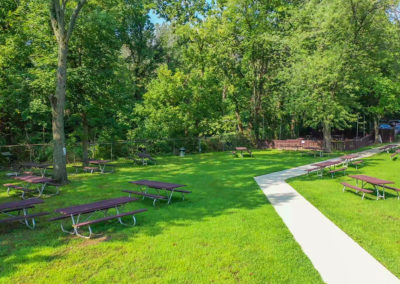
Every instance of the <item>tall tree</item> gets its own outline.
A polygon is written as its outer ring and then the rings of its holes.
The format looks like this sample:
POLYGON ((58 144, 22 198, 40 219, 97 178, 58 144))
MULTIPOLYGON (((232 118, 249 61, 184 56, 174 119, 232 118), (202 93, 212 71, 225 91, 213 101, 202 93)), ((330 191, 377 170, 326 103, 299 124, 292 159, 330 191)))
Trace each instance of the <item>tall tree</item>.
POLYGON ((68 179, 66 167, 66 154, 65 141, 64 120, 65 102, 67 83, 67 67, 68 45, 77 19, 80 11, 86 2, 86 0, 81 0, 77 3, 70 16, 68 23, 66 20, 69 10, 67 6, 69 5, 68 0, 51 0, 50 5, 51 24, 57 41, 58 47, 57 85, 55 93, 49 97, 51 105, 52 113, 53 149, 53 163, 54 169, 53 174, 53 178, 62 183, 66 183, 68 179))

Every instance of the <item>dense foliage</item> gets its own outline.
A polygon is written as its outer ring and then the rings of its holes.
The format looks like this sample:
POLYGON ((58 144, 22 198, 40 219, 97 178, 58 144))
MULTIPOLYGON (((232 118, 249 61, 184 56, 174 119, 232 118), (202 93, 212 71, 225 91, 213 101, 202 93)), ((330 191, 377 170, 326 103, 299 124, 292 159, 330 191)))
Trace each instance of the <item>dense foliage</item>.
MULTIPOLYGON (((65 133, 67 141, 111 140, 139 138, 166 138, 208 136, 230 133, 241 133, 255 142, 280 137, 295 137, 307 127, 322 131, 324 137, 328 142, 332 131, 352 128, 359 117, 375 123, 375 129, 382 118, 396 118, 400 108, 399 62, 400 40, 399 2, 392 0, 267 0, 175 1, 128 1, 90 0, 83 6, 70 41, 67 66, 68 75, 65 112, 65 133), (154 26, 149 16, 150 10, 164 19, 164 24, 154 26)), ((52 118, 49 98, 56 90, 57 44, 51 26, 48 0, 1 0, 0 6, 0 144, 51 142, 52 138, 52 118)))

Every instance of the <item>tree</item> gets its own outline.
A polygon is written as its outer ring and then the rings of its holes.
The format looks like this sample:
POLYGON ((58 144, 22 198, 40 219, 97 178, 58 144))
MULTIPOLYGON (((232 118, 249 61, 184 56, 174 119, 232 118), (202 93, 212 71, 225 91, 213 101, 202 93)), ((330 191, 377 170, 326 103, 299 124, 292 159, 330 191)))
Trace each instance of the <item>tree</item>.
POLYGON ((81 0, 78 2, 71 15, 68 24, 66 21, 67 13, 69 9, 67 7, 69 0, 51 0, 50 5, 51 24, 58 44, 58 54, 57 81, 55 94, 49 97, 52 111, 53 148, 53 164, 54 168, 53 175, 54 179, 62 183, 66 183, 68 179, 67 177, 66 162, 65 134, 64 129, 64 118, 65 102, 67 83, 67 65, 68 45, 77 19, 80 11, 86 2, 86 0, 81 0))

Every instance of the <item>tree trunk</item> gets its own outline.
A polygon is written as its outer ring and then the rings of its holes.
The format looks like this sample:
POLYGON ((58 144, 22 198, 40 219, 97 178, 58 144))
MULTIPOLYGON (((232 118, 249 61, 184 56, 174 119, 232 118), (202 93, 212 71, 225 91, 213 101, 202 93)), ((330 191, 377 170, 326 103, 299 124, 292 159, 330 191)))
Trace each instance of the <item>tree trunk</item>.
POLYGON ((240 134, 243 134, 243 125, 241 119, 239 104, 236 98, 234 97, 233 96, 233 100, 235 108, 235 114, 237 123, 237 127, 240 134))
POLYGON ((68 181, 66 166, 66 151, 65 144, 64 121, 65 98, 66 92, 67 68, 67 60, 68 46, 64 42, 63 44, 59 44, 58 57, 57 79, 56 94, 50 97, 52 112, 52 119, 53 141, 54 146, 53 153, 53 178, 57 181, 63 184, 67 183, 68 181))
POLYGON ((331 130, 331 126, 329 122, 325 121, 323 123, 323 145, 324 151, 325 151, 329 153, 332 151, 332 147, 331 130))
POLYGON ((381 143, 381 140, 379 136, 379 122, 380 118, 378 116, 374 116, 374 139, 375 143, 381 143))
POLYGON ((82 158, 83 166, 88 166, 88 150, 89 140, 88 142, 89 134, 89 129, 88 122, 87 118, 86 113, 83 112, 82 115, 82 126, 83 130, 82 137, 82 158))
POLYGON ((290 124, 290 129, 291 137, 292 139, 296 137, 295 129, 296 127, 296 121, 294 117, 292 117, 290 124))

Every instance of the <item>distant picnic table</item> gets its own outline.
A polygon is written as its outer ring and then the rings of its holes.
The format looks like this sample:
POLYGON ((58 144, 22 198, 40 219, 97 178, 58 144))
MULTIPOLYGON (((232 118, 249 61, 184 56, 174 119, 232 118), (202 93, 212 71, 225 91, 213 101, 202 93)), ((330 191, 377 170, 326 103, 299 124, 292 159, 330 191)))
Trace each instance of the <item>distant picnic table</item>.
POLYGON ((400 154, 400 149, 396 150, 390 157, 392 159, 398 155, 400 154))
POLYGON ((155 163, 155 160, 150 154, 142 152, 140 152, 136 155, 141 159, 142 165, 147 165, 149 160, 150 161, 151 161, 155 163))
POLYGON ((339 158, 344 161, 345 164, 348 164, 355 159, 359 157, 359 155, 355 154, 348 154, 350 155, 345 155, 339 158))
POLYGON ((321 148, 317 147, 304 147, 304 149, 312 151, 314 154, 314 158, 318 153, 321 158, 323 155, 323 150, 321 148))
POLYGON ((239 147, 235 147, 236 152, 237 151, 240 151, 240 154, 243 158, 243 152, 245 151, 249 153, 250 155, 251 156, 252 156, 252 152, 246 147, 240 146, 239 147))
POLYGON ((395 144, 388 144, 390 145, 386 145, 380 148, 382 151, 386 151, 388 154, 390 150, 394 149, 399 147, 399 145, 395 144))
POLYGON ((307 171, 317 170, 320 176, 321 176, 322 178, 324 169, 329 168, 331 171, 332 169, 332 167, 336 167, 338 165, 342 163, 342 161, 340 160, 336 160, 332 161, 327 161, 313 164, 311 165, 315 167, 307 171))
POLYGON ((111 162, 110 160, 89 160, 88 162, 89 164, 98 165, 99 169, 101 173, 104 173, 106 165, 107 164, 111 162))
POLYGON ((356 180, 356 184, 358 187, 358 181, 360 180, 362 184, 360 189, 364 189, 364 185, 365 183, 370 184, 373 186, 375 191, 376 191, 377 199, 381 198, 385 199, 385 185, 390 184, 394 184, 394 182, 373 177, 365 175, 351 175, 350 178, 352 178, 356 180), (382 189, 382 194, 380 194, 379 187, 382 189))
POLYGON ((140 196, 144 198, 148 198, 153 199, 153 204, 154 206, 157 200, 167 200, 170 205, 172 198, 174 192, 178 192, 182 194, 182 198, 184 201, 184 194, 192 193, 191 191, 183 190, 178 188, 187 186, 186 185, 169 183, 165 182, 156 181, 148 180, 138 180, 128 182, 132 184, 138 185, 141 191, 123 190, 123 192, 128 192, 130 197, 132 194, 140 196), (149 187, 156 190, 156 194, 152 194, 148 192, 149 187), (161 194, 161 190, 169 191, 171 194, 163 195, 161 194))
POLYGON ((72 223, 72 230, 70 231, 65 229, 61 222, 61 228, 63 232, 86 238, 90 238, 93 234, 91 227, 92 224, 108 221, 114 219, 118 219, 119 223, 124 225, 128 225, 123 222, 121 218, 125 216, 132 216, 134 226, 136 223, 136 219, 134 215, 143 212, 147 211, 147 209, 141 209, 128 212, 122 212, 121 206, 138 200, 137 198, 127 197, 120 197, 116 198, 110 199, 63 208, 57 209, 54 211, 62 215, 49 220, 54 221, 66 219, 70 219, 72 223), (85 236, 79 232, 80 228, 88 226, 89 231, 89 235, 85 236), (105 217, 97 219, 92 219, 92 218, 96 212, 100 212, 104 214, 105 217), (109 210, 113 208, 116 210, 116 214, 108 214, 109 210))
POLYGON ((0 223, 4 223, 19 222, 26 225, 29 229, 34 229, 36 224, 35 217, 43 216, 49 214, 46 212, 42 212, 30 214, 28 212, 29 210, 34 208, 36 204, 40 204, 44 202, 42 199, 34 198, 29 199, 10 202, 0 204, 0 214, 8 216, 6 218, 0 219, 0 223), (28 222, 31 221, 31 224, 28 222))
POLYGON ((26 188, 27 190, 29 186, 29 184, 34 184, 37 185, 38 197, 41 197, 47 185, 52 185, 56 186, 57 193, 56 191, 55 195, 59 193, 59 186, 52 178, 36 176, 32 175, 24 175, 20 176, 17 176, 13 177, 13 179, 21 181, 27 184, 28 184, 26 188))
POLYGON ((52 165, 49 163, 43 163, 25 162, 21 162, 19 165, 21 166, 19 167, 31 169, 34 168, 39 169, 42 177, 46 176, 45 175, 46 169, 47 169, 52 165))

